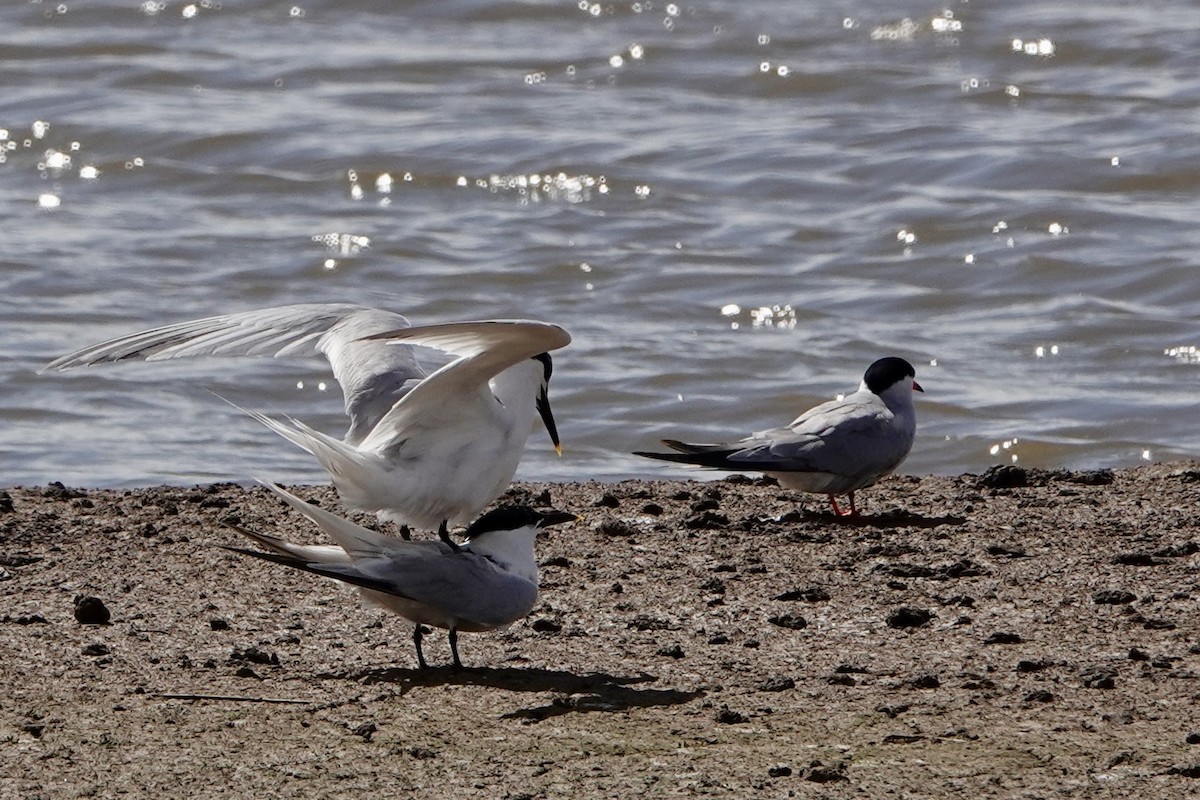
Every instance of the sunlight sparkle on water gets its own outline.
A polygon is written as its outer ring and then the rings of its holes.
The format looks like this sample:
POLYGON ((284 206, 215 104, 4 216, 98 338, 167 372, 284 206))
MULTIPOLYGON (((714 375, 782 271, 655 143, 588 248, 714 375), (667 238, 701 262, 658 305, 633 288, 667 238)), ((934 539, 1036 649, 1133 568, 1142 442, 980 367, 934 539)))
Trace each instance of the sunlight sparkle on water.
POLYGON ((874 28, 870 34, 872 41, 911 41, 922 26, 909 18, 904 18, 898 23, 883 25, 874 28))
POLYGON ((1055 46, 1051 39, 1046 38, 1042 38, 1035 41, 1031 40, 1023 40, 1019 38, 1014 38, 1011 43, 1011 47, 1012 51, 1031 56, 1046 57, 1052 57, 1055 53, 1055 46))
POLYGON ((1179 362, 1189 364, 1200 364, 1200 350, 1194 345, 1184 346, 1169 347, 1164 349, 1164 355, 1179 362))
POLYGON ((51 193, 43 193, 38 196, 37 202, 38 206, 45 209, 51 209, 58 208, 61 204, 61 199, 58 195, 51 193))
POLYGON ((96 180, 100 175, 100 170, 93 165, 83 165, 79 171, 79 177, 84 180, 96 180))
POLYGON ((328 249, 333 250, 343 256, 350 256, 357 255, 364 249, 370 247, 370 240, 368 236, 332 232, 325 234, 311 236, 311 240, 322 245, 328 249))
MULTIPOLYGON (((1018 444, 1018 438, 1014 437, 1011 439, 1005 440, 997 444, 992 445, 989 449, 989 454, 993 456, 999 455, 1003 452, 1011 451, 1014 446, 1018 444)), ((1019 460, 1016 453, 1010 453, 1011 462, 1015 463, 1019 460)))
POLYGON ((1043 358, 1047 356, 1057 356, 1059 353, 1059 345, 1052 345, 1048 347, 1039 345, 1035 348, 1034 353, 1036 358, 1043 358))
POLYGON ((1069 231, 1068 227, 1056 222, 1052 222, 1048 227, 1048 231, 1051 235, 1056 236, 1067 234, 1069 231))

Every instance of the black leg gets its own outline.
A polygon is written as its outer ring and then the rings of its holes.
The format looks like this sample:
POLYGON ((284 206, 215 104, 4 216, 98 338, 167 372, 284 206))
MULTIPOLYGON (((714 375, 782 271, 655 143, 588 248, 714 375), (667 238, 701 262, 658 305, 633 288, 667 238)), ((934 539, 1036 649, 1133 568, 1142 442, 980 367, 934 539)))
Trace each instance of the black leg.
POLYGON ((411 532, 410 527, 406 524, 399 526, 399 534, 402 539, 407 541, 411 539, 411 532))
POLYGON ((439 527, 438 535, 441 540, 448 545, 449 545, 453 552, 459 552, 460 546, 450 538, 447 521, 443 520, 439 527))
POLYGON ((458 636, 456 628, 450 627, 448 635, 453 661, 453 669, 458 670, 464 669, 459 656, 457 645, 458 636))
POLYGON ((422 640, 425 630, 421 624, 416 624, 413 635, 413 640, 415 645, 417 656, 419 669, 423 670, 428 669, 428 665, 423 655, 422 648, 422 640))

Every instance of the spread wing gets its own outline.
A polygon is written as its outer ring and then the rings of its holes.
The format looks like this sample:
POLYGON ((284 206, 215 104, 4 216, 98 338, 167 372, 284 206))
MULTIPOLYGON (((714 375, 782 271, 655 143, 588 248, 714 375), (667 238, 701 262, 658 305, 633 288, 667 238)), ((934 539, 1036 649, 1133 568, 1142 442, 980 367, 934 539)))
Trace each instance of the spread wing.
POLYGON ((63 370, 83 366, 133 360, 151 361, 209 356, 228 357, 256 356, 281 358, 325 354, 343 391, 345 408, 351 424, 345 439, 353 443, 362 439, 409 388, 426 376, 411 348, 390 346, 363 337, 409 327, 405 317, 388 311, 352 304, 303 304, 268 308, 177 323, 122 336, 70 353, 51 362, 42 371, 63 370))

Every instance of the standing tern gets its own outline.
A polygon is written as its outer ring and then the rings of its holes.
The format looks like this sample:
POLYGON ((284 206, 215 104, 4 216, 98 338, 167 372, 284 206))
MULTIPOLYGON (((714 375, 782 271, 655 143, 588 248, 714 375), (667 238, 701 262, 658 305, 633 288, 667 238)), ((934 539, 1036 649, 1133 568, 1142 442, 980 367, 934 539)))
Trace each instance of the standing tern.
POLYGON ((538 573, 533 548, 539 529, 578 519, 576 515, 555 510, 539 511, 523 506, 508 506, 492 510, 473 522, 466 530, 466 541, 456 549, 438 540, 406 541, 385 536, 310 504, 273 483, 263 482, 265 486, 335 539, 336 545, 301 545, 231 525, 264 548, 266 552, 236 547, 226 549, 325 576, 356 586, 366 601, 391 611, 415 623, 414 638, 419 669, 429 667, 422 652, 423 624, 448 629, 454 669, 462 669, 457 646, 458 631, 479 632, 504 627, 530 613, 538 599, 538 573))
POLYGON ((558 325, 531 321, 481 321, 412 327, 404 317, 384 310, 348 304, 308 304, 263 309, 179 323, 123 336, 68 354, 48 364, 43 371, 135 359, 154 360, 199 356, 308 355, 313 348, 327 357, 342 388, 350 427, 341 441, 294 419, 278 420, 256 412, 246 412, 280 435, 314 455, 329 474, 347 506, 372 513, 406 528, 437 529, 447 542, 447 526, 467 523, 510 485, 531 429, 532 411, 537 410, 557 451, 562 452, 547 393, 553 365, 548 352, 570 343, 570 335, 558 325), (446 351, 457 358, 428 375, 418 362, 412 346, 424 346, 446 351))
POLYGON ((777 478, 782 486, 807 492, 828 494, 834 515, 842 516, 835 495, 849 494, 851 516, 858 516, 853 492, 873 484, 896 469, 911 450, 916 426, 913 391, 925 391, 915 380, 915 370, 904 358, 886 357, 874 362, 866 371, 858 390, 842 399, 825 402, 801 414, 786 427, 766 430, 730 443, 695 444, 669 439, 661 441, 677 453, 635 452, 640 456, 725 470, 762 472, 777 478))

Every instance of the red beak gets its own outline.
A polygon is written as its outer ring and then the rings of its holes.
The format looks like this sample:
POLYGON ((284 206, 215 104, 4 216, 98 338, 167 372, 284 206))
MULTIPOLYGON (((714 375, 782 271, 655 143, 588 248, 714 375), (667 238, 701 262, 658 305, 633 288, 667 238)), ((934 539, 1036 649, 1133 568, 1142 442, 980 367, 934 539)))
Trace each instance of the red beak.
POLYGON ((914 380, 912 387, 914 391, 924 392, 923 388, 921 387, 919 383, 914 380))

